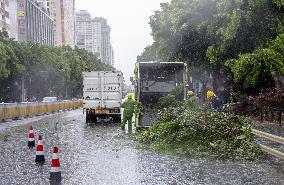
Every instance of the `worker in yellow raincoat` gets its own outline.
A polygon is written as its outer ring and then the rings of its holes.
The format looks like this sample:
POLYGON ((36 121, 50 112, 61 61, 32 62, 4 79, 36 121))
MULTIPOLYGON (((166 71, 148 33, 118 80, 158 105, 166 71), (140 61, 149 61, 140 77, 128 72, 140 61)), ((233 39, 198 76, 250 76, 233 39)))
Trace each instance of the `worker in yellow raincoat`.
POLYGON ((128 123, 128 133, 131 134, 132 132, 132 119, 133 115, 139 104, 140 103, 134 100, 133 99, 133 94, 129 93, 128 95, 128 99, 122 104, 121 108, 124 108, 123 114, 123 118, 121 126, 122 130, 124 130, 125 124, 128 123))
POLYGON ((195 96, 193 91, 189 90, 187 93, 188 98, 187 103, 190 109, 194 110, 199 109, 199 100, 197 96, 195 96))

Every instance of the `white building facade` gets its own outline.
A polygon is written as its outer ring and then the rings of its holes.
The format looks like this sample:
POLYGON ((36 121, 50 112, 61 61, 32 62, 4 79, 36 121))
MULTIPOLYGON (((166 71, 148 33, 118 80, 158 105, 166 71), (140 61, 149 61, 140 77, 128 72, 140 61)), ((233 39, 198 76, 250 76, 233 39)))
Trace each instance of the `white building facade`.
POLYGON ((46 6, 46 7, 49 12, 51 17, 54 21, 55 45, 58 46, 64 46, 62 45, 68 46, 66 45, 73 47, 75 46, 75 0, 38 0, 38 2, 39 2, 46 6))
POLYGON ((76 44, 78 48, 82 49, 86 49, 86 50, 95 54, 100 58, 101 56, 101 23, 91 18, 91 15, 86 11, 83 10, 76 13, 76 40, 76 44))
POLYGON ((54 24, 53 20, 50 16, 45 6, 41 3, 36 0, 9 0, 9 4, 10 4, 9 8, 10 18, 11 24, 9 32, 9 37, 17 41, 22 42, 30 42, 54 46, 54 24))
POLYGON ((0 31, 4 31, 8 32, 9 35, 10 33, 10 21, 9 16, 10 18, 9 13, 9 1, 7 0, 0 0, 0 31))
POLYGON ((76 13, 76 46, 81 49, 86 49, 86 50, 95 54, 100 58, 102 62, 108 64, 113 65, 113 59, 114 61, 113 53, 113 49, 110 40, 110 31, 111 31, 110 27, 107 23, 107 20, 103 18, 92 18, 90 14, 85 10, 80 10, 80 11, 76 13))

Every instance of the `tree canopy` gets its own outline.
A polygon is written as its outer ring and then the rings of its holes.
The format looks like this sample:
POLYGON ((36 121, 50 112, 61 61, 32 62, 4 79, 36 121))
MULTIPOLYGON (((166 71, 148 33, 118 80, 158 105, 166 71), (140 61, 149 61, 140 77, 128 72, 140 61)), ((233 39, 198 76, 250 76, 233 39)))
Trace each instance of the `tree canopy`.
POLYGON ((0 33, 0 87, 1 101, 7 102, 8 101, 20 101, 22 93, 25 93, 28 100, 35 98, 39 100, 45 96, 56 96, 60 98, 65 98, 82 97, 83 81, 82 73, 85 69, 92 70, 113 70, 114 68, 101 62, 94 54, 78 48, 73 49, 69 46, 57 47, 46 46, 33 43, 18 43, 8 38, 6 33, 0 33))
POLYGON ((283 50, 284 44, 283 40, 284 28, 284 0, 180 0, 173 0, 169 3, 161 3, 162 11, 157 11, 150 18, 150 23, 154 44, 145 48, 144 52, 138 57, 138 61, 152 59, 168 61, 185 61, 191 69, 196 68, 200 78, 205 73, 211 73, 214 80, 228 81, 232 84, 237 84, 244 91, 248 89, 261 90, 259 89, 273 86, 271 73, 274 72, 283 76, 284 65, 283 64, 283 50))

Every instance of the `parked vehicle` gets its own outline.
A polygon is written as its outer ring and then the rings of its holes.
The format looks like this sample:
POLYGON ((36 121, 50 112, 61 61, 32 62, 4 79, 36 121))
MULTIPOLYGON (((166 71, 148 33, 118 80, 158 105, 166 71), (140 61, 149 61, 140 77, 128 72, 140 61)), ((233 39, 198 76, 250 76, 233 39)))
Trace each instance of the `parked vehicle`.
POLYGON ((186 64, 182 62, 136 62, 135 77, 135 100, 141 102, 143 109, 143 114, 141 115, 136 114, 136 127, 147 127, 152 125, 157 122, 157 117, 158 111, 155 106, 161 97, 168 94, 179 86, 182 86, 183 91, 178 99, 186 99, 187 70, 186 64))
POLYGON ((57 102, 57 97, 44 97, 42 102, 44 103, 53 102, 57 102))
POLYGON ((86 122, 89 123, 89 122, 96 123, 99 118, 108 120, 112 119, 115 123, 120 122, 121 118, 120 106, 122 102, 123 80, 123 74, 119 71, 93 71, 91 72, 83 72, 83 83, 84 87, 83 92, 83 109, 86 114, 86 122))

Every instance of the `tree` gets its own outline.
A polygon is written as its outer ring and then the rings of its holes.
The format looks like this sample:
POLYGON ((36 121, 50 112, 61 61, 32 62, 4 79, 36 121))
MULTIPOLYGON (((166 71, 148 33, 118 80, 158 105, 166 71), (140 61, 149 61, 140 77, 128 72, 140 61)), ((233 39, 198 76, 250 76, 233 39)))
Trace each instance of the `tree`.
POLYGON ((153 44, 146 47, 141 55, 137 56, 137 61, 140 62, 156 61, 161 61, 158 56, 157 49, 157 45, 158 44, 154 43, 153 44))
POLYGON ((24 93, 28 99, 37 98, 38 100, 45 96, 56 96, 60 98, 82 97, 83 81, 82 73, 85 69, 96 70, 114 70, 114 67, 101 63, 100 61, 94 54, 78 48, 73 49, 67 46, 60 47, 56 47, 41 45, 34 43, 19 43, 9 39, 6 33, 0 32, 0 93, 1 101, 21 101, 24 93))
POLYGON ((165 3, 161 4, 162 11, 156 11, 154 15, 150 17, 150 23, 154 44, 145 48, 144 52, 138 57, 138 61, 144 60, 155 59, 166 61, 182 61, 186 62, 191 70, 191 75, 194 74, 202 82, 206 84, 209 74, 213 74, 213 87, 216 92, 218 85, 222 83, 231 86, 237 86, 242 88, 242 92, 258 91, 267 84, 273 87, 272 79, 270 72, 273 71, 282 74, 282 56, 279 51, 282 35, 284 32, 284 7, 283 0, 176 0, 172 0, 171 3, 165 3), (257 66, 261 63, 261 67, 257 66))
POLYGON ((252 53, 240 54, 237 59, 232 59, 227 61, 227 66, 229 66, 233 72, 234 78, 237 82, 242 82, 243 88, 258 87, 259 89, 273 86, 272 72, 284 76, 284 34, 280 34, 273 42, 272 40, 270 47, 266 48, 259 48, 255 49, 252 53))

